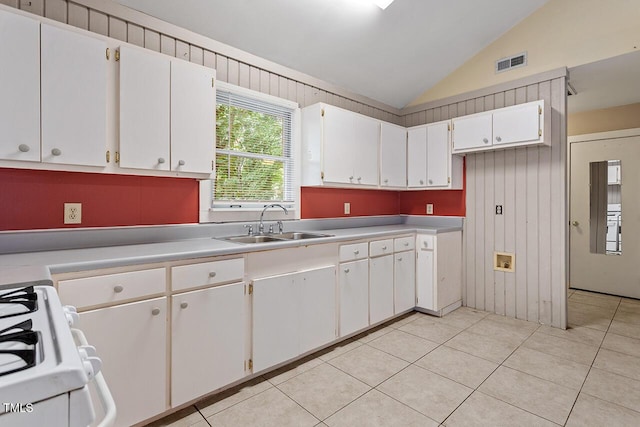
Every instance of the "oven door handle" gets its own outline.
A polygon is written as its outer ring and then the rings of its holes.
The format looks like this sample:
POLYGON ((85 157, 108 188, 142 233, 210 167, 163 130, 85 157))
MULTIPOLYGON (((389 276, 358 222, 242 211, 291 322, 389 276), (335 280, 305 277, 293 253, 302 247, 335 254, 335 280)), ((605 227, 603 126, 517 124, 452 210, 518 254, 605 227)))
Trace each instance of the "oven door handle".
MULTIPOLYGON (((116 416, 116 406, 110 391, 102 374, 102 372, 98 372, 94 377, 97 392, 105 413, 102 421, 94 427, 110 427, 114 424, 116 416)), ((72 333, 81 345, 89 345, 83 332, 79 329, 71 328, 72 333)))

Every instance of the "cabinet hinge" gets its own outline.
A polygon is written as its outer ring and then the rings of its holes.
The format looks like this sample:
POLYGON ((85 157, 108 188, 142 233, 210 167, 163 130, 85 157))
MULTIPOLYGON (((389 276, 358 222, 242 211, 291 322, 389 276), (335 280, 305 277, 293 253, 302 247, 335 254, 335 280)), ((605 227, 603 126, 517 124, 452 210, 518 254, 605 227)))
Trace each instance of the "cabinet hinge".
POLYGON ((120 161, 120 153, 116 151, 115 154, 115 163, 119 163, 120 161))
POLYGON ((324 117, 325 113, 325 110, 323 109, 321 109, 321 117, 324 117))
POLYGON ((106 163, 109 163, 110 161, 110 152, 108 149, 106 152, 106 163))
POLYGON ((120 51, 118 48, 115 52, 115 60, 118 61, 120 60, 120 51))
POLYGON ((110 48, 106 48, 106 59, 109 60, 110 58, 110 48))
POLYGON ((543 136, 542 135, 542 131, 543 130, 539 129, 539 137, 543 136))

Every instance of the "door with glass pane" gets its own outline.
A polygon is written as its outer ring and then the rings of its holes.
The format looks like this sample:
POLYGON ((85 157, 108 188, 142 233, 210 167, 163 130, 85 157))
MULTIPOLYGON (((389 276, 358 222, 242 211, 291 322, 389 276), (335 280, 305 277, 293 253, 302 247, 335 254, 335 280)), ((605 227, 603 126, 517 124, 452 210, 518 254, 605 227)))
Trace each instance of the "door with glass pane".
POLYGON ((640 299, 640 270, 637 265, 640 258, 640 190, 640 136, 625 136, 625 137, 571 142, 570 213, 570 287, 640 299))

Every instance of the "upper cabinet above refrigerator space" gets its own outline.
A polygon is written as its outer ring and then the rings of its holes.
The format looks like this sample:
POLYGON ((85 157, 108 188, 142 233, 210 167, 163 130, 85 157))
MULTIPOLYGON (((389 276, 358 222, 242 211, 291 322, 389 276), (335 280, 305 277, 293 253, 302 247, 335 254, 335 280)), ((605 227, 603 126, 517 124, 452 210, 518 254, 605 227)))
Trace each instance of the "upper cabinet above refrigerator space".
POLYGON ((550 145, 550 139, 545 137, 545 117, 549 116, 545 109, 549 106, 542 100, 531 102, 484 112, 452 119, 453 131, 453 153, 460 154, 470 152, 494 150, 535 145, 550 145))

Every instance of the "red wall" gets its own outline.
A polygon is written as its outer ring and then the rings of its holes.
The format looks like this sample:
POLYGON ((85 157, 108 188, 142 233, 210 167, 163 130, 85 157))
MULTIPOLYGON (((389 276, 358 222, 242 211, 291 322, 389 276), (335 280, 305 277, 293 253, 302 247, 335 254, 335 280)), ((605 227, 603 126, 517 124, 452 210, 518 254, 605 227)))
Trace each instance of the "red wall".
MULTIPOLYGON (((134 176, 54 171, 43 171, 0 168, 0 230, 21 230, 84 227, 96 227, 196 223, 198 219, 199 200, 197 180, 185 178, 134 176), (82 225, 63 225, 64 202, 82 203, 82 225)), ((426 215, 426 203, 434 203, 434 215, 445 216, 465 216, 465 190, 394 191, 301 187, 301 218, 328 218, 354 216, 394 215, 403 214, 426 215), (344 202, 351 203, 351 215, 344 215, 344 202)))
POLYGON ((96 227, 188 223, 198 223, 199 184, 195 179, 120 175, 68 172, 9 169, 0 168, 0 230, 16 230, 85 227, 96 227), (64 202, 82 203, 82 225, 63 225, 64 202))

